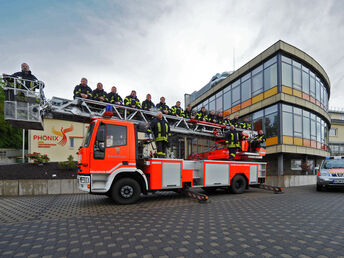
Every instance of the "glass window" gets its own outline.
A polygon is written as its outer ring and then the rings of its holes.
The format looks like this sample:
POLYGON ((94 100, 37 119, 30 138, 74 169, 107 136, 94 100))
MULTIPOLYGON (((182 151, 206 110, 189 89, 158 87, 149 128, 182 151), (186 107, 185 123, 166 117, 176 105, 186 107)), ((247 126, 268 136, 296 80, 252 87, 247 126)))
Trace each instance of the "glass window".
POLYGON ((272 88, 277 85, 277 64, 274 64, 269 67, 265 69, 264 70, 264 89, 265 91, 272 88))
POLYGON ((235 87, 237 88, 233 88, 232 93, 232 105, 234 106, 240 103, 240 87, 235 87))
POLYGON ((265 115, 269 115, 270 114, 278 111, 278 106, 276 105, 278 104, 274 105, 265 109, 265 115))
POLYGON ((218 98, 222 96, 224 94, 222 93, 224 92, 221 91, 217 92, 215 96, 217 97, 215 98, 218 98))
POLYGON ((290 87, 292 87, 292 66, 288 64, 282 62, 282 85, 290 87))
POLYGON ((316 99, 320 101, 320 83, 317 79, 316 82, 316 99))
POLYGON ((69 138, 70 140, 70 148, 74 148, 74 139, 76 138, 69 138))
POLYGON ((110 147, 123 146, 127 144, 127 130, 126 126, 113 125, 109 124, 108 123, 106 130, 106 147, 110 147))
POLYGON ((263 118, 261 118, 263 117, 259 118, 255 120, 253 120, 253 130, 257 131, 262 130, 263 130, 263 118))
POLYGON ((321 128, 320 130, 321 126, 320 122, 317 122, 317 141, 320 142, 321 142, 321 128))
POLYGON ((259 66, 252 71, 252 75, 254 75, 262 71, 263 69, 263 65, 261 65, 259 66))
POLYGON ((231 90, 231 85, 228 85, 224 90, 224 92, 226 92, 230 90, 231 90))
POLYGON ((312 77, 311 75, 310 80, 310 94, 314 99, 315 97, 315 77, 312 77))
POLYGON ((282 56, 281 58, 283 62, 285 62, 291 64, 291 59, 285 56, 282 56))
POLYGON ((260 110, 260 111, 253 113, 253 120, 255 120, 261 117, 263 117, 264 113, 263 110, 260 110))
POLYGON ((90 143, 90 142, 93 132, 95 125, 94 121, 93 123, 91 123, 88 129, 87 134, 85 138, 84 143, 82 144, 84 147, 88 147, 90 143))
POLYGON ((298 90, 301 90, 301 70, 297 68, 293 67, 293 87, 298 90))
POLYGON ((307 73, 309 73, 309 69, 307 67, 303 66, 302 65, 302 70, 307 73))
POLYGON ((303 112, 303 116, 306 117, 310 118, 308 117, 310 117, 310 113, 309 112, 304 110, 303 112))
POLYGON ((294 66, 300 68, 301 68, 301 64, 298 62, 294 60, 292 60, 293 67, 294 66))
POLYGON ((282 120, 283 124, 283 135, 289 136, 293 136, 293 117, 292 113, 283 112, 282 120))
POLYGON ((278 127, 279 123, 278 114, 277 112, 265 116, 265 131, 266 137, 270 137, 277 136, 278 134, 278 127))
POLYGON ((331 128, 329 132, 329 136, 333 137, 337 136, 337 128, 331 128))
POLYGON ((208 108, 209 111, 214 110, 215 112, 215 100, 209 103, 209 110, 208 108))
POLYGON ((310 85, 309 80, 309 74, 303 71, 302 74, 302 88, 303 92, 306 92, 304 93, 309 94, 309 89, 310 85))
POLYGON ((241 101, 243 102, 251 98, 251 79, 248 80, 242 83, 241 88, 242 88, 241 91, 241 101))
POLYGON ((315 121, 311 119, 311 140, 316 140, 316 123, 315 121))
POLYGON ((241 82, 245 81, 251 77, 251 73, 249 73, 245 75, 241 78, 241 82))
POLYGON ((214 99, 215 101, 215 95, 213 95, 209 98, 209 102, 213 101, 214 99))
POLYGON ((223 111, 223 103, 222 96, 221 96, 217 98, 216 101, 216 111, 218 112, 223 111))
POLYGON ((229 92, 224 93, 223 104, 224 105, 223 109, 226 110, 230 108, 231 108, 231 91, 227 91, 229 92))
POLYGON ((233 88, 237 86, 240 85, 240 80, 235 81, 232 85, 232 89, 233 88))
POLYGON ((321 84, 320 99, 320 101, 323 105, 324 101, 324 87, 322 83, 321 84))
POLYGON ((310 139, 310 121, 309 117, 303 117, 303 138, 308 139, 310 139))
POLYGON ((294 107, 293 110, 294 108, 294 113, 300 115, 302 114, 302 110, 299 108, 294 107))
POLYGON ((284 105, 283 103, 282 107, 283 111, 292 112, 292 106, 288 105, 284 105))
POLYGON ((273 57, 264 63, 264 68, 265 68, 277 62, 277 56, 275 56, 273 57))
POLYGON ((297 137, 302 137, 302 117, 300 115, 294 114, 294 136, 297 137))
POLYGON ((253 76, 252 79, 252 96, 255 96, 263 92, 263 72, 259 72, 259 73, 253 76))

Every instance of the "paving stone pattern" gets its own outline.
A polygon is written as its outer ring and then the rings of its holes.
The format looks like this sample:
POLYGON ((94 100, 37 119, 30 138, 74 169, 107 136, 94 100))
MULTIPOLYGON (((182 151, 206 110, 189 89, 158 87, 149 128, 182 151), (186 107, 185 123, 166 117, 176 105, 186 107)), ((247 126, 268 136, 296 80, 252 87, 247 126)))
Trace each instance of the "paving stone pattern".
POLYGON ((244 257, 248 256, 269 257, 344 257, 344 191, 316 192, 314 187, 299 187, 287 189, 285 194, 276 194, 258 189, 251 189, 240 196, 220 192, 209 196, 210 202, 202 204, 184 196, 169 192, 159 193, 142 198, 138 204, 126 206, 115 205, 108 197, 83 194, 77 195, 67 195, 0 198, 0 257, 150 257, 244 257))

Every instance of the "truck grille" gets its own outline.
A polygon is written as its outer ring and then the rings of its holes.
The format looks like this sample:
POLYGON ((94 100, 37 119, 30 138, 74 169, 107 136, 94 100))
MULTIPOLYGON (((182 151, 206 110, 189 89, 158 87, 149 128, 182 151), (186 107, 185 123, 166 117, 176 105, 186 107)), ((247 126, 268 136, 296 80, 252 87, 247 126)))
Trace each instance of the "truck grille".
POLYGON ((344 177, 344 173, 331 173, 331 176, 336 177, 344 177))

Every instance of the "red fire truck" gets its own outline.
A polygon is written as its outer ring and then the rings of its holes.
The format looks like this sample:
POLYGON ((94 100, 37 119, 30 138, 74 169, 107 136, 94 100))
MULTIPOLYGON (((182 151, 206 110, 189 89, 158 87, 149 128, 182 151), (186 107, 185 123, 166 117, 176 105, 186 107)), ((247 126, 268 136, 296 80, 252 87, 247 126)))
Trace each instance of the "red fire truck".
MULTIPOLYGON (((148 192, 168 190, 180 190, 194 188, 202 188, 208 192, 217 188, 228 188, 234 193, 243 193, 251 185, 257 185, 265 182, 266 174, 266 163, 248 160, 243 161, 238 154, 239 160, 232 161, 211 159, 199 160, 192 160, 161 158, 141 158, 139 151, 140 140, 138 140, 138 129, 133 122, 102 118, 92 120, 85 140, 79 151, 78 185, 80 190, 97 194, 106 194, 119 204, 130 204, 135 202, 139 199, 141 194, 147 194, 148 192)), ((214 151, 218 154, 223 153, 225 155, 214 155, 218 158, 228 157, 228 151, 224 149, 214 151)), ((209 158, 212 153, 208 154, 204 156, 209 158)))

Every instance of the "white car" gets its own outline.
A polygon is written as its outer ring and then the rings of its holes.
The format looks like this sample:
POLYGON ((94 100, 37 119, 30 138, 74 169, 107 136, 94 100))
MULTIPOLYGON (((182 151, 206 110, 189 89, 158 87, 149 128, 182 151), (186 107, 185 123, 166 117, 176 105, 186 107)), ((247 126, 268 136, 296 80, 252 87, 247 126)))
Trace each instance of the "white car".
POLYGON ((326 157, 326 158, 322 163, 320 167, 321 168, 315 168, 318 170, 317 177, 317 183, 316 190, 319 191, 332 187, 344 187, 344 157, 340 156, 336 156, 332 157, 326 157))

